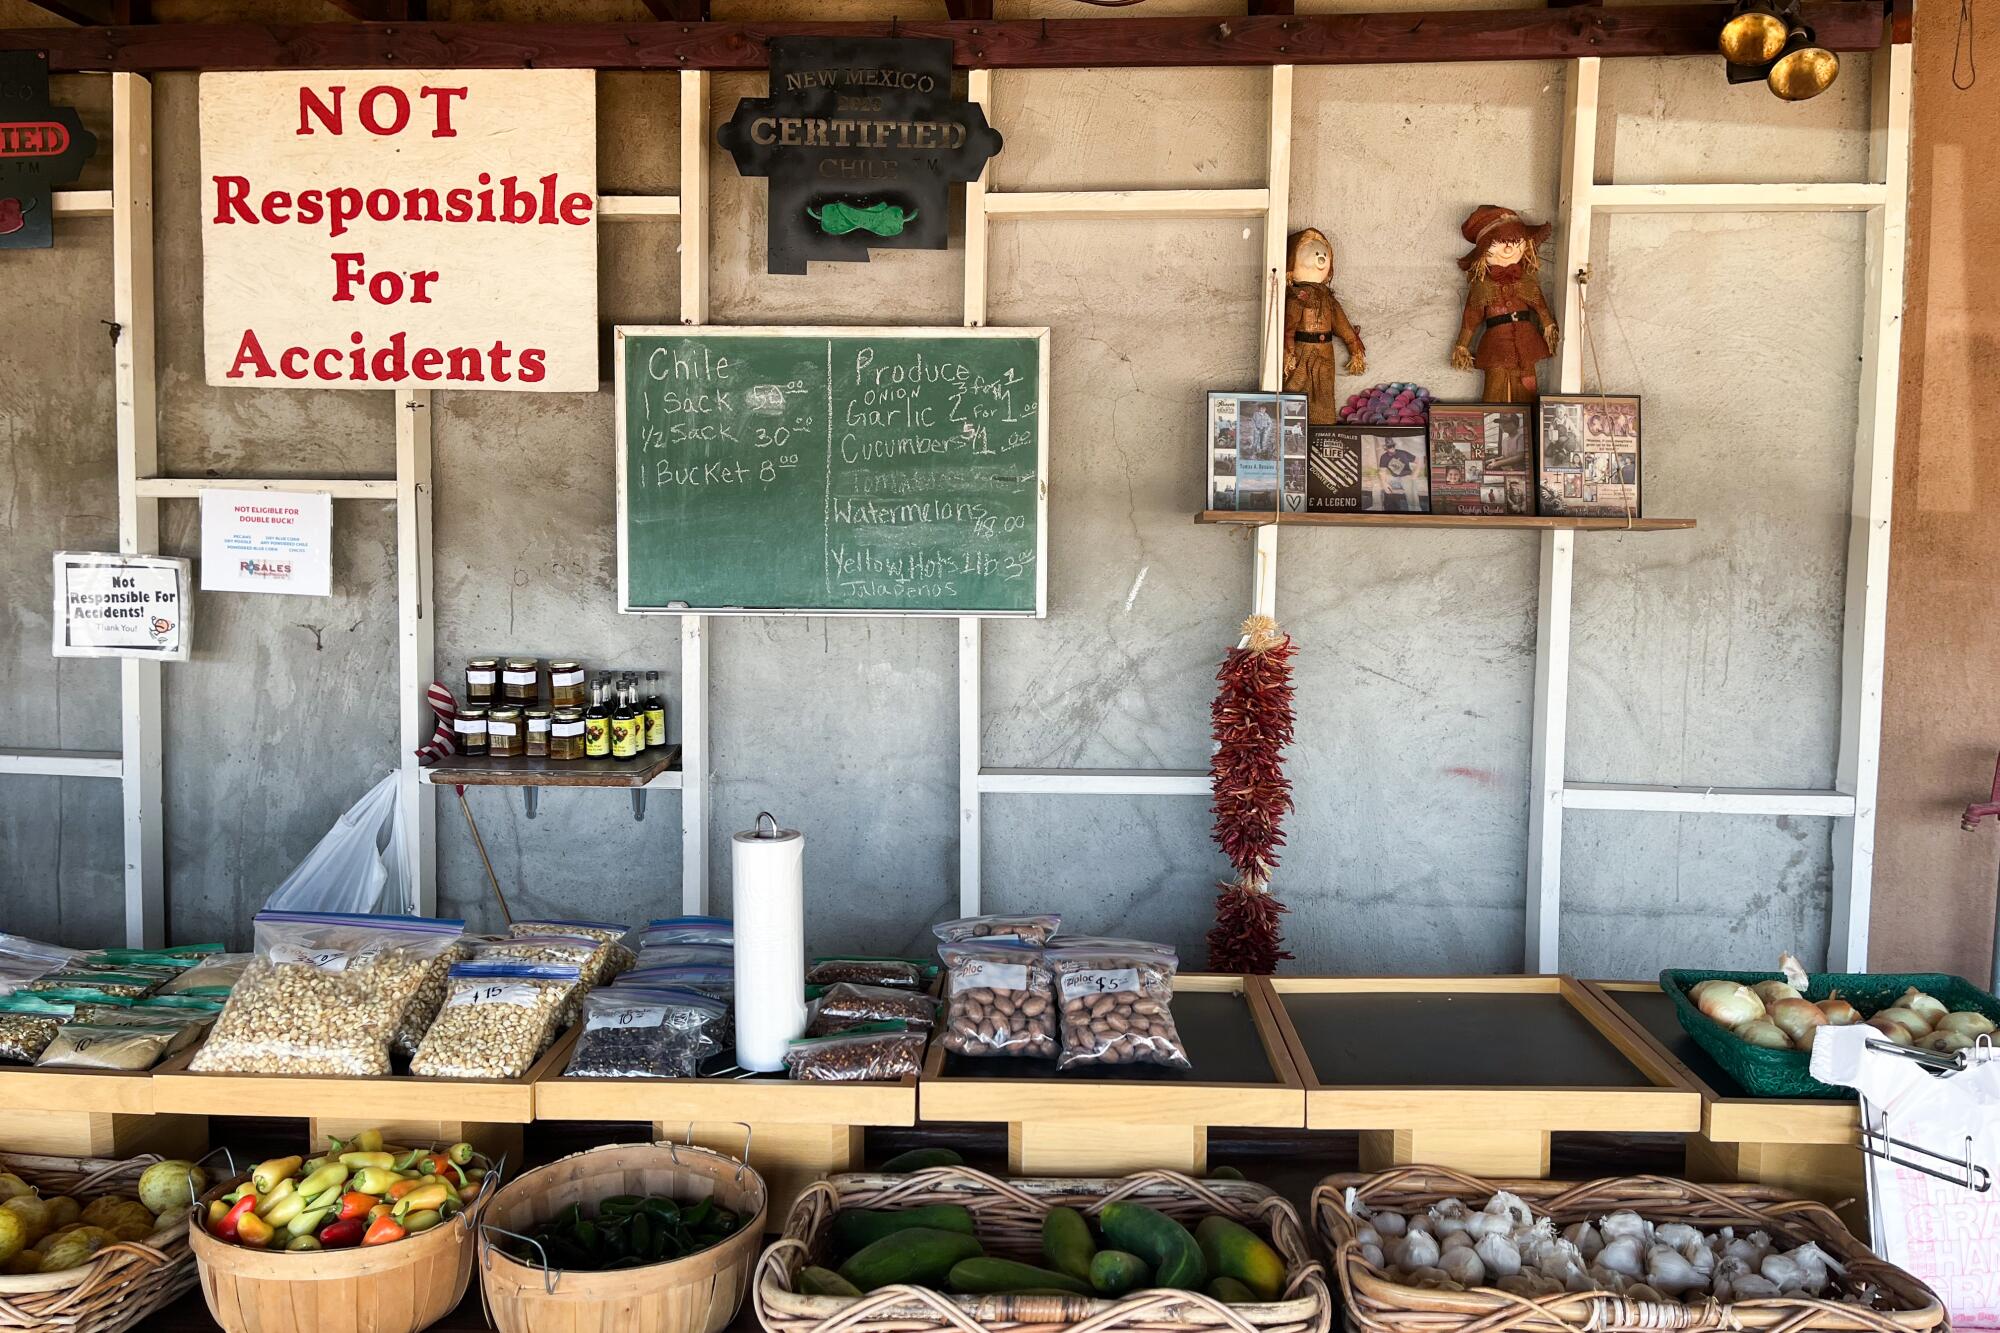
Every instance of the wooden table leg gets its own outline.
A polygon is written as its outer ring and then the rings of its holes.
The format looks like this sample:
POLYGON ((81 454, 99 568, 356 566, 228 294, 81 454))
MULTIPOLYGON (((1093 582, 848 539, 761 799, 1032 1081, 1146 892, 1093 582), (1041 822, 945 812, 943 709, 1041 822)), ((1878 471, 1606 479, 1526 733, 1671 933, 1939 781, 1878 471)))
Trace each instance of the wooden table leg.
POLYGON ((1866 1182, 1862 1152, 1856 1144, 1716 1142, 1698 1134, 1687 1139, 1687 1170, 1691 1180, 1713 1183, 1748 1183, 1765 1185, 1830 1204, 1853 1233, 1865 1242, 1869 1239, 1866 1182))
POLYGON ((367 1129, 380 1129, 386 1142, 407 1147, 436 1145, 445 1146, 462 1141, 471 1143, 475 1149, 496 1161, 505 1155, 510 1176, 522 1169, 525 1126, 517 1123, 486 1123, 440 1120, 389 1120, 314 1118, 309 1122, 309 1146, 314 1153, 325 1150, 330 1136, 346 1140, 367 1129))
POLYGON ((1198 1177, 1207 1174, 1207 1131, 1205 1126, 1047 1122, 1015 1122, 1008 1125, 1008 1168, 1016 1176, 1117 1176, 1147 1169, 1170 1169, 1198 1177))
POLYGON ((1550 1134, 1546 1132, 1480 1129, 1476 1130, 1369 1130, 1360 1133, 1360 1166, 1363 1171, 1379 1171, 1395 1166, 1423 1164, 1450 1168, 1485 1177, 1547 1178, 1550 1165, 1550 1134))
POLYGON ((150 1153, 193 1160, 208 1148, 208 1120, 205 1116, 132 1114, 103 1112, 0 1110, 0 1151, 73 1157, 123 1158, 150 1153))
MULTIPOLYGON (((750 1124, 748 1136, 749 1162, 766 1183, 768 1201, 766 1232, 782 1232, 793 1204, 808 1185, 828 1175, 859 1169, 863 1161, 864 1131, 861 1125, 763 1122, 750 1124)), ((691 1135, 694 1143, 731 1157, 742 1158, 746 1142, 746 1125, 728 1121, 696 1122, 691 1127, 685 1122, 654 1124, 656 1141, 683 1142, 691 1135)))

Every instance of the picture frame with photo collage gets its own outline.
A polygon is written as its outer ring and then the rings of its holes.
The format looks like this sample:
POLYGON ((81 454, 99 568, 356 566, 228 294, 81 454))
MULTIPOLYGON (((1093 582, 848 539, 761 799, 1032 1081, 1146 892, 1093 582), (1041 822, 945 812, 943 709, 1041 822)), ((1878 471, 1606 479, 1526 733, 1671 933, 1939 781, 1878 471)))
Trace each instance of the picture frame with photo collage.
POLYGON ((1213 510, 1304 513, 1306 509, 1307 397, 1303 394, 1244 391, 1209 391, 1207 397, 1209 508, 1213 510))
POLYGON ((1531 516, 1534 512, 1534 417, 1531 405, 1495 403, 1433 403, 1428 414, 1432 508, 1435 514, 1531 516))
POLYGON ((1544 395, 1537 404, 1539 456, 1538 512, 1546 516, 1629 518, 1643 517, 1641 482, 1641 399, 1631 395, 1544 395))

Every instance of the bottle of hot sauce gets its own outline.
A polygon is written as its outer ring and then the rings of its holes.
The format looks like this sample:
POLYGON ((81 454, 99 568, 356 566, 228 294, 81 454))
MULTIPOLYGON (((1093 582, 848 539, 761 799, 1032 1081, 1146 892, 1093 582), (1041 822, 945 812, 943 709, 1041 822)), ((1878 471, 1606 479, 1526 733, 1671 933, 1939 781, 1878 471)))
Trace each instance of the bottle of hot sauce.
POLYGON ((646 728, 645 743, 646 748, 661 748, 667 744, 666 720, 666 707, 660 691, 658 670, 647 671, 647 695, 644 706, 646 728))
POLYGON ((610 724, 611 730, 612 756, 615 760, 629 761, 637 757, 643 746, 644 720, 633 704, 634 687, 627 683, 621 683, 618 688, 616 705, 611 714, 610 724))
POLYGON ((606 679, 601 675, 591 686, 591 702, 584 714, 585 758, 609 758, 612 750, 610 712, 606 705, 606 679))

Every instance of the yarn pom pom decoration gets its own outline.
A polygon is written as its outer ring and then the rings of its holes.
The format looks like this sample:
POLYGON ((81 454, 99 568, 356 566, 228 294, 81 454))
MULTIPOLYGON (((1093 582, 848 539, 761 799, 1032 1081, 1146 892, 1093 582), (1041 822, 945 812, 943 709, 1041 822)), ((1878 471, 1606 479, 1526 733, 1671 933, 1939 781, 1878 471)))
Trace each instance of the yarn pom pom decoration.
POLYGON ((1432 393, 1424 387, 1406 382, 1396 382, 1377 385, 1349 397, 1340 410, 1339 419, 1342 423, 1368 424, 1425 425, 1432 400, 1432 393))

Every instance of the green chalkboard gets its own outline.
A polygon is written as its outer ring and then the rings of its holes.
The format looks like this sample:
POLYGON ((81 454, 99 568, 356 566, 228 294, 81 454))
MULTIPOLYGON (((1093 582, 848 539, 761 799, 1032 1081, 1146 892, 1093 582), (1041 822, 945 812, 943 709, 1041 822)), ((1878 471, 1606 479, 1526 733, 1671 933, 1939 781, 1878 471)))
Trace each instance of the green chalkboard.
POLYGON ((629 611, 858 614, 1040 615, 1046 586, 1047 329, 903 329, 689 326, 616 329, 621 609, 629 611))

